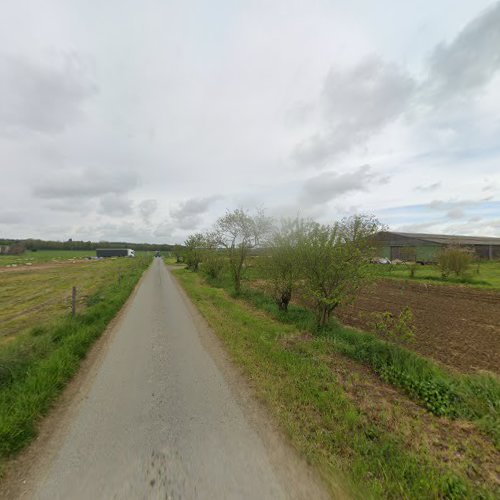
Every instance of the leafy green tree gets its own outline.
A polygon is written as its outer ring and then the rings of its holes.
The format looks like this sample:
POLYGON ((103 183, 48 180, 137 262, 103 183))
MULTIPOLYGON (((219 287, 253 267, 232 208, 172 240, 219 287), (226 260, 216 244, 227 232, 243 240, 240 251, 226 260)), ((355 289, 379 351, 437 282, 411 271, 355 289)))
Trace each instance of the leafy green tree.
POLYGON ((323 326, 328 323, 331 313, 340 305, 352 301, 361 287, 368 281, 371 275, 369 262, 374 250, 373 238, 380 228, 380 224, 376 218, 363 215, 356 215, 342 220, 332 225, 324 225, 313 222, 304 227, 298 247, 298 255, 301 268, 305 298, 311 303, 316 315, 318 326, 323 326))
POLYGON ((177 245, 174 245, 172 252, 174 256, 176 259, 176 263, 180 263, 182 260, 183 253, 183 249, 181 245, 175 244, 177 245))
POLYGON ((301 237, 304 231, 304 222, 298 219, 293 220, 287 219, 283 219, 278 227, 274 228, 268 242, 266 256, 263 257, 263 266, 272 286, 272 293, 277 305, 280 310, 287 311, 290 300, 295 286, 300 274, 300 267, 298 259, 298 248, 301 237))
POLYGON ((464 277, 469 269, 474 259, 474 254, 469 248, 457 246, 450 246, 440 250, 437 255, 437 266, 440 270, 443 278, 446 279, 452 272, 457 277, 464 277))
POLYGON ((258 211, 255 215, 251 215, 246 211, 242 209, 237 209, 231 212, 228 212, 217 220, 214 229, 214 237, 217 244, 224 250, 233 281, 236 294, 240 293, 241 289, 241 283, 245 268, 245 263, 251 250, 261 245, 265 236, 269 233, 271 226, 271 219, 265 216, 262 211, 258 211))
POLYGON ((189 236, 186 240, 184 244, 185 248, 185 261, 189 269, 197 273, 200 264, 205 246, 205 239, 203 234, 199 233, 196 233, 189 236))
POLYGON ((219 247, 217 241, 217 235, 212 232, 207 232, 205 235, 205 249, 203 255, 202 269, 210 278, 217 279, 223 271, 225 266, 225 260, 223 251, 219 247))

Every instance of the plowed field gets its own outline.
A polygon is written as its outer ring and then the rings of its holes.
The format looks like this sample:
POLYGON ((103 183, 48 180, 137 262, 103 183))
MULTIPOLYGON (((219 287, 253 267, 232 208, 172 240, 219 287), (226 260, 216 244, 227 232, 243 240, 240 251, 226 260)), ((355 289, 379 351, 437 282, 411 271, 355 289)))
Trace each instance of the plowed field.
POLYGON ((409 306, 414 315, 417 330, 416 337, 410 348, 424 355, 432 358, 450 367, 466 372, 485 370, 500 373, 500 293, 462 286, 448 286, 392 280, 381 280, 362 293, 355 303, 338 310, 337 314, 343 323, 366 330, 373 319, 372 313, 389 311, 397 315, 404 307, 409 306))

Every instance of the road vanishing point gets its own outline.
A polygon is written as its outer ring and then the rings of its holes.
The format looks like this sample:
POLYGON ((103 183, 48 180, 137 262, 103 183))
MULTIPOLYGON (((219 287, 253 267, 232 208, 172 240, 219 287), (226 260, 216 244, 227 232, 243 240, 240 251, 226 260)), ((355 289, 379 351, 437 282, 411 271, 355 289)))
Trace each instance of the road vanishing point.
POLYGON ((114 326, 104 334, 108 337, 103 353, 87 375, 65 415, 45 444, 35 442, 32 446, 46 449, 36 450, 35 459, 22 479, 15 498, 56 499, 146 499, 155 498, 252 499, 327 498, 325 490, 313 471, 295 453, 275 429, 261 406, 254 400, 246 383, 227 357, 214 333, 207 328, 160 258, 155 258, 114 326))

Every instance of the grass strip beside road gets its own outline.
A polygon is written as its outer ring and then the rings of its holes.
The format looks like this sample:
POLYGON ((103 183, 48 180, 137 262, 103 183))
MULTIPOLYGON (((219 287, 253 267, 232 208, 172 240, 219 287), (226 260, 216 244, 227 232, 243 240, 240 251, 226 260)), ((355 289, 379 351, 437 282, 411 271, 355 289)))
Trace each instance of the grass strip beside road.
POLYGON ((95 340, 101 335, 110 321, 119 311, 131 293, 150 262, 150 258, 137 258, 128 260, 126 271, 119 282, 114 280, 105 284, 87 300, 88 307, 74 318, 68 316, 49 323, 33 327, 30 333, 13 340, 0 350, 0 464, 31 441, 36 435, 37 423, 78 368, 81 360, 95 340))
POLYGON ((174 271, 180 282, 218 336, 222 339, 235 362, 241 366, 254 387, 256 394, 266 405, 299 451, 319 469, 332 491, 338 491, 339 480, 346 483, 355 497, 412 498, 485 498, 494 497, 488 491, 474 488, 466 478, 457 474, 444 464, 437 464, 424 454, 407 449, 397 435, 384 431, 368 420, 346 396, 324 357, 325 338, 302 339, 303 331, 293 324, 280 322, 266 314, 260 313, 245 301, 234 298, 224 289, 211 286, 198 275, 182 269, 174 271))
MULTIPOLYGON (((290 306, 288 312, 279 311, 272 298, 261 290, 245 289, 241 297, 281 322, 293 325, 302 331, 308 331, 325 339, 325 350, 338 352, 354 360, 367 365, 385 381, 401 389, 410 397, 435 415, 464 419, 475 422, 477 426, 490 436, 496 447, 500 448, 500 381, 494 374, 480 374, 466 375, 451 373, 429 359, 419 355, 399 345, 380 339, 376 335, 344 326, 333 320, 320 332, 316 331, 314 315, 310 311, 294 305, 290 306)), ((232 290, 226 279, 217 283, 227 290, 232 290)))

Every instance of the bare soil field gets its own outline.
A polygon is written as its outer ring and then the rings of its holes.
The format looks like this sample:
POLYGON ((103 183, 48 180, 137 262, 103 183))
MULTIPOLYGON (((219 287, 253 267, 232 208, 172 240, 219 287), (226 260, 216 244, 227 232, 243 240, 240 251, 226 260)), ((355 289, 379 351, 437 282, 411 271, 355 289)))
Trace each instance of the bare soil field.
POLYGON ((339 309, 337 313, 340 320, 345 324, 370 331, 370 324, 373 320, 373 313, 388 311, 396 315, 407 305, 415 315, 416 334, 415 339, 409 347, 423 355, 428 356, 454 369, 465 372, 473 372, 483 370, 500 373, 500 293, 491 291, 456 285, 448 286, 393 280, 381 280, 365 290, 353 304, 339 309))

